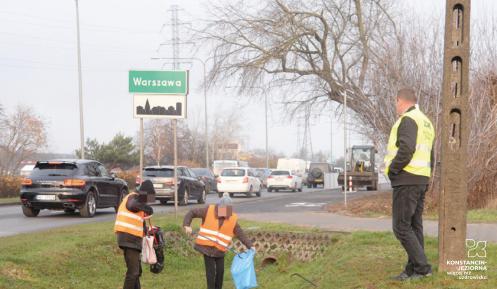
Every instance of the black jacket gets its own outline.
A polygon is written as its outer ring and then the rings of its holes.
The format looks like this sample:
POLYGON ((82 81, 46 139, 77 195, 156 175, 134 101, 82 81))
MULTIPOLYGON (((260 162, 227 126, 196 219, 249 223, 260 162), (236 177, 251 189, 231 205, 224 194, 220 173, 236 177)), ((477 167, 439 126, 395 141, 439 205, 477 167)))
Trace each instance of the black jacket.
MULTIPOLYGON (((398 147, 397 154, 390 164, 388 176, 391 182, 392 187, 404 185, 429 185, 429 177, 415 175, 403 170, 408 165, 412 158, 416 149, 417 132, 418 128, 416 122, 411 118, 405 115, 402 119, 398 129, 396 146, 398 147)), ((431 156, 431 166, 433 169, 433 149, 432 147, 431 156)), ((409 111, 415 109, 414 105, 406 111, 409 111)))
MULTIPOLYGON (((123 249, 124 248, 128 248, 135 249, 141 252, 142 248, 142 238, 127 233, 121 232, 117 232, 117 238, 118 246, 123 249)), ((128 198, 128 200, 126 204, 126 208, 130 211, 136 213, 142 211, 147 215, 153 215, 153 209, 145 203, 140 201, 139 195, 133 195, 128 198)), ((146 232, 146 227, 144 222, 144 232, 146 232)))

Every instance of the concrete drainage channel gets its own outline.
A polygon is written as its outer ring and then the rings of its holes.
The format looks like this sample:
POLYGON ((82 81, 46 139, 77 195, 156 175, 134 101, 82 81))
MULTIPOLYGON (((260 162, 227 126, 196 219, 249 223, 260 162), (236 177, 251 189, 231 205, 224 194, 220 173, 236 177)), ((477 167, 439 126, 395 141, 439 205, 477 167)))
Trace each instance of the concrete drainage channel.
MULTIPOLYGON (((305 232, 307 233, 295 232, 277 232, 263 231, 251 229, 247 229, 245 232, 249 238, 253 241, 254 245, 257 250, 257 255, 261 257, 260 270, 264 270, 267 266, 277 265, 280 257, 284 256, 301 262, 308 262, 313 261, 316 257, 321 256, 332 242, 332 233, 327 232, 321 233, 305 232)), ((166 242, 176 248, 182 245, 174 243, 187 241, 193 246, 193 239, 185 240, 184 236, 178 232, 170 231, 165 233, 166 242)), ((293 272, 290 276, 292 278, 300 278, 308 285, 318 288, 318 285, 311 280, 297 272, 293 272)), ((232 246, 238 251, 242 251, 245 249, 243 245, 240 241, 236 240, 232 246)))

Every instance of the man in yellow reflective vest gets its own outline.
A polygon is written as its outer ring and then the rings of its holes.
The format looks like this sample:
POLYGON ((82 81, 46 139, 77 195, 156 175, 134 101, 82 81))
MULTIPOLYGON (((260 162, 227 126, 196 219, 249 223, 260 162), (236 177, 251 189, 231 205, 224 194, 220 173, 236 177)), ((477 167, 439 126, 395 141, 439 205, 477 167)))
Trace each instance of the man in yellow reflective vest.
POLYGON ((389 139, 385 159, 385 173, 390 180, 393 191, 392 213, 393 231, 396 237, 401 243, 408 255, 408 261, 403 272, 392 278, 400 281, 416 279, 431 276, 432 272, 431 266, 428 262, 424 250, 424 243, 422 217, 425 196, 431 175, 433 164, 433 144, 435 133, 432 123, 428 118, 417 106, 417 98, 414 91, 408 88, 398 90, 396 108, 399 118, 392 128, 389 139))
POLYGON ((226 192, 216 205, 209 205, 208 207, 192 209, 185 215, 183 224, 185 232, 188 234, 192 233, 191 223, 193 218, 202 218, 200 230, 195 242, 194 248, 204 255, 204 260, 206 272, 207 286, 208 289, 221 289, 223 285, 224 267, 224 256, 232 242, 232 238, 236 237, 248 248, 255 250, 252 246, 251 240, 247 238, 237 221, 237 215, 232 212, 232 200, 226 192))
POLYGON ((133 192, 125 196, 120 205, 117 212, 114 230, 116 234, 119 247, 123 250, 124 257, 127 268, 123 289, 141 289, 140 278, 142 272, 140 255, 142 248, 142 240, 146 231, 145 220, 151 217, 153 213, 153 209, 146 204, 147 200, 147 194, 155 194, 155 190, 151 181, 147 180, 140 185, 138 192, 133 192))

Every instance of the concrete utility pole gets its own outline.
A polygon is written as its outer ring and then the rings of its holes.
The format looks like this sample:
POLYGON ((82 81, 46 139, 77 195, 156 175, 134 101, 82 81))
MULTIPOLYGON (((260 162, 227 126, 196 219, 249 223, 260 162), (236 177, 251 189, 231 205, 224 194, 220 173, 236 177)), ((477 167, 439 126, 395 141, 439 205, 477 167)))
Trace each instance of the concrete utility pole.
POLYGON ((85 159, 84 142, 84 131, 83 110, 83 106, 82 83, 82 73, 81 62, 80 39, 79 15, 79 13, 78 0, 75 0, 76 12, 77 35, 77 45, 78 67, 78 72, 79 94, 79 102, 80 124, 80 142, 81 156, 80 154, 81 159, 85 159))
POLYGON ((470 33, 470 0, 447 0, 446 5, 443 88, 443 123, 441 135, 442 146, 441 165, 441 181, 439 211, 439 271, 453 271, 457 269, 447 263, 451 260, 463 260, 467 257, 465 244, 467 227, 466 215, 467 211, 467 194, 468 196, 466 167, 467 161, 467 149, 469 132, 468 125, 469 121, 468 114, 469 81, 470 33))

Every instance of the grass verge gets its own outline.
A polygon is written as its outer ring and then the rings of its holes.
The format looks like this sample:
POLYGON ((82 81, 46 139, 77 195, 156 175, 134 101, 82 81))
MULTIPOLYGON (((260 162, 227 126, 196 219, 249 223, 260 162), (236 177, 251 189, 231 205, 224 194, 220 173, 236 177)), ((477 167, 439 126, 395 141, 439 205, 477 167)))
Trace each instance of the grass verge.
POLYGON ((0 204, 7 204, 20 203, 19 197, 13 197, 9 198, 0 198, 0 204))
MULTIPOLYGON (((112 222, 80 225, 43 232, 0 238, 0 288, 34 288, 38 289, 51 288, 67 289, 90 288, 121 288, 125 269, 121 250, 117 247, 115 237, 112 231, 112 222)), ((488 281, 474 281, 458 280, 440 273, 424 280, 402 283, 390 281, 389 277, 400 272, 406 256, 397 240, 389 233, 366 233, 360 232, 351 234, 334 234, 333 245, 320 257, 311 262, 300 262, 292 259, 288 256, 279 256, 279 261, 277 265, 261 269, 257 264, 259 288, 289 289, 314 288, 298 277, 290 277, 295 272, 309 279, 323 289, 350 289, 417 288, 421 289, 444 288, 472 288, 485 289, 495 288, 497 277, 497 244, 491 244, 487 247, 488 281)), ((143 267, 142 288, 194 289, 205 288, 203 258, 188 246, 169 247, 166 256, 166 266, 163 272, 157 275, 150 273, 147 266, 143 267)), ((241 221, 243 228, 256 228, 275 231, 310 231, 286 225, 257 223, 241 221)), ((170 215, 155 218, 154 222, 167 230, 180 230, 180 219, 176 220, 170 215)), ((426 243, 427 256, 432 264, 437 264, 437 239, 427 238, 426 243)), ((229 274, 230 254, 226 260, 225 289, 234 288, 229 274)), ((258 265, 261 261, 259 256, 257 260, 258 265)))

